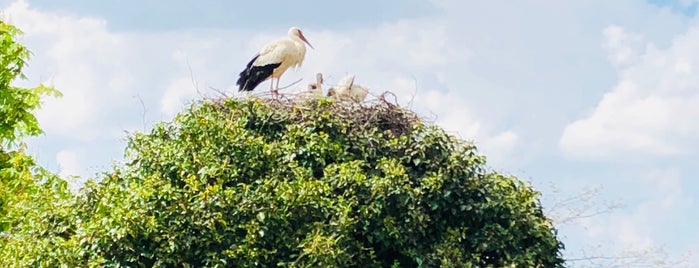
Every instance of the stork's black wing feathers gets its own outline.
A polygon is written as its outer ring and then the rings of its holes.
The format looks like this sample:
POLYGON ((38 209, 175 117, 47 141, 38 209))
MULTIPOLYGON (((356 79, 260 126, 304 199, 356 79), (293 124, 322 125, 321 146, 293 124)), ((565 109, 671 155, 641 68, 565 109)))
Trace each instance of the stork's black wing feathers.
POLYGON ((260 55, 258 54, 249 62, 244 70, 240 73, 238 81, 236 83, 239 87, 239 91, 251 91, 261 83, 272 75, 274 70, 279 67, 282 63, 277 63, 269 64, 261 66, 253 66, 253 64, 257 59, 260 55))

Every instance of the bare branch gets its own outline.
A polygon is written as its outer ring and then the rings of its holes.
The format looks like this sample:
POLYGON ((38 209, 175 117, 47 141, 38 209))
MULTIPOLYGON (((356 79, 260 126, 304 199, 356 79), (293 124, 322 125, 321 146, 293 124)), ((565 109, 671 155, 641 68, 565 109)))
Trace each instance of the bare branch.
POLYGON ((566 262, 577 267, 654 267, 658 268, 665 267, 686 267, 691 257, 691 253, 687 253, 674 259, 661 247, 651 247, 640 249, 635 249, 618 252, 612 254, 604 252, 600 245, 591 251, 594 253, 589 253, 585 250, 581 250, 581 257, 567 258, 566 262))
POLYGON ((143 127, 142 131, 145 132, 146 132, 147 126, 147 122, 146 118, 147 112, 148 111, 144 102, 140 95, 141 94, 136 94, 134 97, 138 99, 141 105, 142 111, 142 121, 143 127))
MULTIPOLYGON (((547 215, 559 224, 569 224, 582 219, 593 217, 598 215, 610 213, 625 206, 620 202, 599 202, 596 200, 602 192, 602 186, 596 186, 594 187, 587 187, 577 194, 571 197, 563 198, 555 200, 552 205, 547 207, 547 215)), ((559 193, 559 191, 553 187, 552 193, 559 193)))

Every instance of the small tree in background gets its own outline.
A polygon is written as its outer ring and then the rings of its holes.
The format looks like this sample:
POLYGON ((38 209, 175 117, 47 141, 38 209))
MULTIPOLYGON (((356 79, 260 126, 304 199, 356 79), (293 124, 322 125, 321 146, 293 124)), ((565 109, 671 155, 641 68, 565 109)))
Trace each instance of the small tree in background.
MULTIPOLYGON (((613 241, 604 241, 600 240, 589 244, 577 251, 567 250, 565 262, 570 267, 668 267, 687 267, 691 264, 692 252, 686 252, 680 255, 671 254, 665 250, 664 246, 647 246, 640 248, 631 248, 615 245, 613 241)), ((625 207, 620 201, 611 202, 605 200, 600 196, 604 187, 600 185, 593 187, 586 187, 572 195, 568 193, 564 194, 552 183, 547 195, 551 200, 550 204, 546 207, 545 211, 559 229, 568 226, 577 226, 587 228, 591 223, 584 223, 586 219, 594 218, 606 214, 612 214, 625 207)))

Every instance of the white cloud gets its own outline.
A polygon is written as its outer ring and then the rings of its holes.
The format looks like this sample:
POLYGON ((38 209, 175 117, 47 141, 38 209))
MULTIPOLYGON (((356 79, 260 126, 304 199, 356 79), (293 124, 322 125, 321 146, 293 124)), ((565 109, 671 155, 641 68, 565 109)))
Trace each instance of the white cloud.
POLYGON ((675 38, 668 49, 658 49, 650 42, 643 51, 630 49, 624 45, 630 38, 633 44, 640 39, 639 35, 626 33, 621 29, 613 25, 605 30, 610 50, 610 58, 612 62, 619 65, 619 82, 610 92, 606 93, 589 115, 567 125, 560 140, 560 148, 571 156, 600 157, 615 157, 627 153, 638 153, 648 155, 674 155, 694 152, 698 144, 696 140, 699 136, 699 126, 695 123, 699 115, 699 77, 691 73, 693 66, 699 64, 699 54, 694 46, 699 40, 699 28, 691 28, 684 34, 675 38), (631 63, 633 58, 638 58, 637 62, 631 63), (629 63, 626 67, 622 63, 629 63))
POLYGON ((606 27, 603 31, 603 34, 606 40, 605 41, 603 47, 607 49, 609 54, 608 58, 615 66, 624 66, 630 64, 636 63, 639 59, 646 43, 645 43, 642 35, 626 32, 623 28, 616 25, 606 27))
POLYGON ((78 155, 75 151, 69 150, 61 150, 56 156, 56 160, 59 165, 60 170, 59 175, 62 177, 66 177, 75 176, 80 174, 81 167, 78 155))
POLYGON ((692 206, 694 199, 685 192, 680 172, 675 169, 663 169, 661 170, 652 170, 640 176, 635 181, 635 189, 645 197, 640 204, 632 208, 627 212, 623 212, 610 218, 607 230, 610 234, 614 234, 624 247, 640 249, 646 247, 659 246, 673 241, 657 241, 657 232, 663 231, 674 219, 679 218, 692 206))
POLYGON ((481 130, 481 124, 475 120, 468 109, 461 100, 458 95, 453 92, 443 92, 435 90, 422 92, 416 97, 415 106, 431 111, 436 117, 436 123, 445 128, 445 130, 453 132, 464 139, 475 139, 481 130))
POLYGON ((679 0, 679 4, 683 7, 688 7, 698 2, 699 2, 699 1, 695 0, 679 0))
POLYGON ((181 111, 184 106, 185 100, 190 99, 196 96, 197 90, 192 82, 191 78, 179 78, 171 83, 166 89, 164 94, 161 100, 161 112, 167 116, 167 117, 171 117, 181 111))
POLYGON ((61 150, 56 154, 55 159, 58 164, 59 168, 58 175, 62 178, 68 181, 69 185, 71 189, 78 189, 84 183, 85 179, 83 178, 77 178, 76 176, 83 174, 84 167, 81 165, 84 161, 75 150, 61 150))
POLYGON ((487 140, 487 144, 493 151, 500 152, 504 151, 505 152, 512 150, 518 141, 519 137, 515 132, 511 131, 505 131, 487 140))

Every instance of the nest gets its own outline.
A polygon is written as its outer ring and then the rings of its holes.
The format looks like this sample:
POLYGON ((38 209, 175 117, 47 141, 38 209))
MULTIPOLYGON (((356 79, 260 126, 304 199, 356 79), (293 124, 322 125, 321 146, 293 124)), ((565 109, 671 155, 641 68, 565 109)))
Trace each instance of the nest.
POLYGON ((373 99, 361 102, 343 101, 329 97, 317 96, 310 96, 304 92, 295 94, 283 94, 273 98, 269 92, 255 94, 252 97, 260 100, 274 110, 276 115, 282 116, 286 119, 292 122, 303 122, 310 119, 303 114, 318 109, 326 109, 334 116, 350 122, 348 131, 359 133, 375 128, 382 132, 389 132, 398 137, 409 133, 413 124, 420 121, 420 118, 413 112, 398 105, 396 95, 387 91, 373 99), (323 101, 330 101, 332 103, 318 104, 323 101), (394 101, 389 101, 387 97, 391 98, 394 101))

